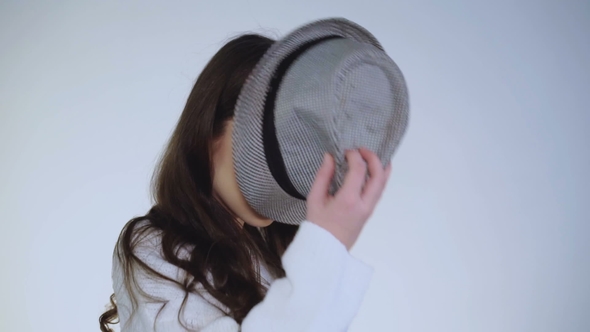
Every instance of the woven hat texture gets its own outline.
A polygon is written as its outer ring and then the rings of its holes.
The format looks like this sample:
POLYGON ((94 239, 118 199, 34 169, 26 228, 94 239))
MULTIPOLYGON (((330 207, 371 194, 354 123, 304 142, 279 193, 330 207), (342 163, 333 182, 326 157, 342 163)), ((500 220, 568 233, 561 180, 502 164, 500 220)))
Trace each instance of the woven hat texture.
POLYGON ((342 18, 335 18, 316 21, 300 27, 272 45, 255 67, 243 86, 236 104, 232 139, 234 166, 239 187, 250 206, 263 216, 286 224, 298 224, 305 220, 307 195, 322 161, 324 151, 335 156, 336 168, 330 191, 334 194, 342 184, 348 168, 345 158, 345 150, 364 147, 376 152, 384 166, 390 161, 404 134, 408 123, 409 111, 408 91, 402 72, 371 33, 357 24, 342 18))

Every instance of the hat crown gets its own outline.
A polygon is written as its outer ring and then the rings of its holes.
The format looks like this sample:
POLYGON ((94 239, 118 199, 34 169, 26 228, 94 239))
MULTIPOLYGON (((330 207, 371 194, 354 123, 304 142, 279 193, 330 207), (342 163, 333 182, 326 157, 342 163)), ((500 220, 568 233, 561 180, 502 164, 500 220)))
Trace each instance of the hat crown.
POLYGON ((290 180, 299 193, 304 197, 308 194, 325 151, 330 153, 336 158, 336 170, 331 189, 334 193, 341 185, 346 171, 345 150, 364 147, 376 152, 385 164, 393 153, 391 128, 395 126, 393 114, 396 108, 406 102, 405 85, 396 86, 401 73, 385 52, 371 44, 359 42, 354 40, 340 38, 325 41, 306 51, 293 63, 282 80, 275 104, 275 126, 281 154, 290 180), (401 90, 396 94, 392 94, 396 90, 401 90))

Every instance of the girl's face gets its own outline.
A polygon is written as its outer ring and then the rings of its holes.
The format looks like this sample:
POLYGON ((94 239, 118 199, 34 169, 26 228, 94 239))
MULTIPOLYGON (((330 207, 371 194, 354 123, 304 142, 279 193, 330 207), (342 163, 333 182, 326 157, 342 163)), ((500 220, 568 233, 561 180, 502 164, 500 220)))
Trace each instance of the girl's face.
POLYGON ((274 221, 257 213, 254 209, 250 207, 240 190, 237 182, 233 165, 232 142, 233 120, 229 120, 226 125, 225 131, 220 139, 214 144, 213 159, 214 174, 213 181, 213 189, 214 193, 238 218, 241 223, 246 223, 252 226, 259 227, 266 227, 274 221))

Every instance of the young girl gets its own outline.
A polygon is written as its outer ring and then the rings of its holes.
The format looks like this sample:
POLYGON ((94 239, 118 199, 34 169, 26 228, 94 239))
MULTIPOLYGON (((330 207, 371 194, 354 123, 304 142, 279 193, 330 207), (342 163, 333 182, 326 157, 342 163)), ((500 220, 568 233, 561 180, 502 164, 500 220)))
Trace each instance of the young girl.
POLYGON ((113 279, 114 293, 111 297, 112 307, 100 317, 101 331, 111 331, 108 325, 120 322, 121 331, 324 331, 345 331, 359 308, 373 270, 348 253, 379 200, 390 172, 390 166, 384 168, 378 156, 366 149, 347 151, 346 158, 349 167, 342 186, 333 196, 328 193, 335 166, 333 157, 326 154, 307 199, 307 218, 298 226, 277 223, 259 214, 251 208, 240 191, 236 179, 232 157, 233 110, 242 86, 253 68, 274 41, 258 35, 244 35, 227 43, 209 62, 194 85, 182 114, 155 173, 153 184, 154 205, 146 215, 132 219, 122 230, 113 257, 113 279))

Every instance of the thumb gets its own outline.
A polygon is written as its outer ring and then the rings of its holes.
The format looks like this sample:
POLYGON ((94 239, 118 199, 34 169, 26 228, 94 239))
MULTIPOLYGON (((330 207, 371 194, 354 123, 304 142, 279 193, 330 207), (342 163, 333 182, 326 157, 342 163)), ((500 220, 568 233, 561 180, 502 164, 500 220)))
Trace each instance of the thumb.
POLYGON ((308 201, 316 201, 325 202, 327 198, 330 184, 333 176, 334 170, 334 161, 332 156, 328 153, 324 153, 324 158, 322 164, 318 170, 313 184, 308 195, 308 201))

